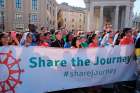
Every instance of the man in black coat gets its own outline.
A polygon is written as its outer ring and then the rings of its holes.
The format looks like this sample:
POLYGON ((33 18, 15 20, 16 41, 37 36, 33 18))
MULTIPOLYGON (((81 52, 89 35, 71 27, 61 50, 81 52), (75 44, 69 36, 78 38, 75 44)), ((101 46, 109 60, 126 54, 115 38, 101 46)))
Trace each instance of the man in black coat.
POLYGON ((56 33, 55 31, 56 40, 51 43, 51 47, 55 47, 62 48, 64 47, 64 42, 62 38, 62 34, 61 31, 57 31, 56 33))
POLYGON ((140 35, 139 38, 136 39, 136 48, 140 48, 140 35))
POLYGON ((139 32, 137 37, 136 40, 135 44, 136 52, 137 60, 140 64, 140 32, 139 32))
MULTIPOLYGON (((138 73, 136 74, 140 75, 140 32, 139 32, 136 38, 135 46, 136 50, 136 56, 138 65, 137 66, 137 71, 138 73)), ((137 84, 137 88, 140 92, 140 81, 138 77, 137 84)))

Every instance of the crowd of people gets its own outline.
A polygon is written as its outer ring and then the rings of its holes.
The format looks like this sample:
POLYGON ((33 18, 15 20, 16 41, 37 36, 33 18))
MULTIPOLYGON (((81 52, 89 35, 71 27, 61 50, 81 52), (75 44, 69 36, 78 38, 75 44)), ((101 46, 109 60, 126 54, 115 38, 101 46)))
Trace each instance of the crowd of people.
MULTIPOLYGON (((110 46, 114 47, 116 45, 125 45, 134 44, 136 48, 136 51, 137 59, 140 60, 140 31, 136 29, 132 28, 125 28, 121 30, 115 31, 113 30, 111 25, 109 24, 105 25, 102 32, 98 31, 87 32, 81 31, 69 31, 63 28, 64 29, 58 30, 53 30, 53 29, 49 31, 48 30, 46 27, 41 27, 40 31, 37 31, 35 25, 31 24, 29 26, 29 31, 21 32, 16 31, 4 32, 0 32, 0 46, 7 46, 11 45, 20 46, 26 46, 24 47, 35 46, 48 47, 67 48, 90 48, 103 47, 110 46)), ((77 93, 79 93, 78 91, 77 93)))
POLYGON ((113 31, 113 29, 111 27, 107 26, 104 27, 104 31, 101 32, 97 31, 88 32, 76 31, 69 31, 65 29, 57 30, 56 31, 52 29, 51 31, 48 31, 47 28, 43 27, 42 26, 40 31, 36 31, 36 29, 35 25, 31 24, 29 26, 29 31, 23 32, 9 31, 11 32, 1 32, 0 35, 0 46, 14 45, 19 46, 35 46, 50 47, 69 48, 91 48, 108 46, 123 45, 135 44, 136 46, 139 45, 139 41, 140 33, 138 30, 130 28, 124 28, 123 30, 113 31), (137 43, 138 41, 138 45, 137 43))

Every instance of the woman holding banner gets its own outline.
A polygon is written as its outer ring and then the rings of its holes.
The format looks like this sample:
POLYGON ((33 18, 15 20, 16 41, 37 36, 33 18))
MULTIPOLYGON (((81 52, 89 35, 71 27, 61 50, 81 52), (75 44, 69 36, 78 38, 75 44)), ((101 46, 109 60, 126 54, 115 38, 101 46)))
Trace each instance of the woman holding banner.
POLYGON ((89 48, 95 48, 99 46, 99 43, 98 38, 96 34, 93 34, 91 38, 92 40, 93 41, 89 44, 89 48))
POLYGON ((108 31, 103 38, 101 42, 101 46, 104 46, 102 47, 106 46, 113 45, 113 32, 112 31, 108 31))
POLYGON ((134 44, 134 41, 132 35, 132 29, 130 28, 124 28, 123 32, 124 34, 123 38, 120 40, 120 45, 125 45, 134 44))
POLYGON ((38 45, 34 43, 33 44, 33 40, 32 33, 28 32, 27 32, 25 33, 24 33, 22 38, 20 42, 20 45, 23 46, 27 47, 32 46, 38 45))
POLYGON ((8 46, 9 44, 9 38, 10 40, 8 33, 1 33, 0 36, 0 46, 8 46))

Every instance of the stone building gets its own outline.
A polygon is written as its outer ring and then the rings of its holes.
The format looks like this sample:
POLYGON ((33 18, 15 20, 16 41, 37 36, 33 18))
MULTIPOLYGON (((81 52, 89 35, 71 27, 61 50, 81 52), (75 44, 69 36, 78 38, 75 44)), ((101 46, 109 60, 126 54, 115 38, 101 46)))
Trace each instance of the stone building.
POLYGON ((87 27, 87 31, 96 30, 103 31, 103 26, 106 24, 111 24, 115 30, 117 30, 124 27, 131 27, 132 25, 132 21, 133 11, 134 1, 136 0, 84 0, 85 4, 86 4, 87 12, 87 23, 86 21, 87 27))
POLYGON ((85 20, 86 16, 86 13, 84 8, 74 7, 71 6, 66 3, 63 3, 59 5, 59 10, 60 8, 63 12, 64 26, 65 27, 70 30, 76 30, 85 31, 85 26, 86 18, 85 20))
POLYGON ((5 27, 4 31, 9 31, 14 29, 15 30, 20 31, 24 31, 28 28, 28 24, 35 24, 39 29, 42 26, 46 26, 50 28, 57 28, 57 2, 54 0, 0 0, 0 27, 1 31, 3 30, 3 26, 5 27))

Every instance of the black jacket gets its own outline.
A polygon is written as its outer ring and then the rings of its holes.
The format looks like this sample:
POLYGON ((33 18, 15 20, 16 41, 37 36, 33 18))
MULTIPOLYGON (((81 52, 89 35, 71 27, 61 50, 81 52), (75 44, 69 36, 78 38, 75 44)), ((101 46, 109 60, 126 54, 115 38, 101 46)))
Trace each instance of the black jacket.
POLYGON ((56 40, 51 43, 51 47, 55 47, 64 48, 64 41, 63 40, 59 41, 61 40, 56 40))
POLYGON ((140 48, 140 36, 136 42, 135 46, 136 48, 140 48))

